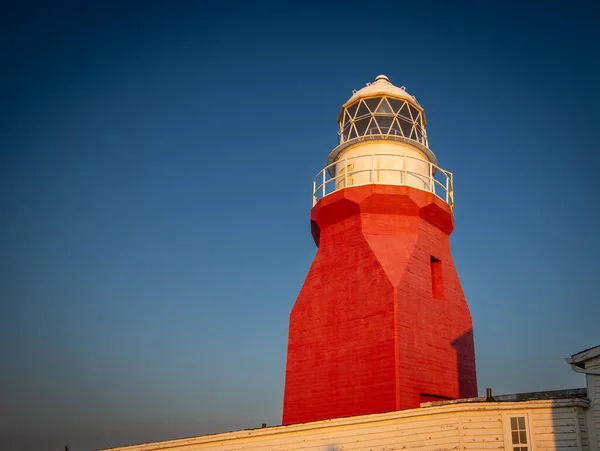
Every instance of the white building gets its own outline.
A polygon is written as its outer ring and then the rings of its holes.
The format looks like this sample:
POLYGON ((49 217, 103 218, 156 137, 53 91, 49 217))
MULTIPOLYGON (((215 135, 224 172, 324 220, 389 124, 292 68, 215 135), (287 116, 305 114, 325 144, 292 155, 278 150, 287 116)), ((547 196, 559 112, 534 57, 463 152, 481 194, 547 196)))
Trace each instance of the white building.
POLYGON ((600 345, 575 354, 566 360, 570 363, 574 371, 586 374, 586 379, 587 397, 590 403, 589 407, 586 410, 586 423, 588 430, 590 450, 600 450, 600 345))
POLYGON ((253 450, 271 451, 298 450, 345 451, 380 451, 403 450, 407 451, 480 450, 537 451, 549 450, 600 451, 600 345, 574 355, 567 359, 575 371, 586 374, 586 388, 557 391, 473 398, 422 404, 420 408, 385 413, 335 419, 299 424, 238 431, 116 448, 112 451, 143 451, 166 450, 189 451, 211 450, 230 451, 253 450))

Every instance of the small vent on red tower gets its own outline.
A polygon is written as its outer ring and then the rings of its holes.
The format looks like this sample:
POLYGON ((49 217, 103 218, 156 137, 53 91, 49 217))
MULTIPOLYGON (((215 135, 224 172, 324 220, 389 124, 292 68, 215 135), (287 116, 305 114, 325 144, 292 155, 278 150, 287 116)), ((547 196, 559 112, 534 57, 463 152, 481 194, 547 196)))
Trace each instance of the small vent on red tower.
POLYGON ((438 259, 433 256, 430 257, 432 288, 433 298, 440 300, 444 299, 443 281, 442 266, 442 262, 438 259))

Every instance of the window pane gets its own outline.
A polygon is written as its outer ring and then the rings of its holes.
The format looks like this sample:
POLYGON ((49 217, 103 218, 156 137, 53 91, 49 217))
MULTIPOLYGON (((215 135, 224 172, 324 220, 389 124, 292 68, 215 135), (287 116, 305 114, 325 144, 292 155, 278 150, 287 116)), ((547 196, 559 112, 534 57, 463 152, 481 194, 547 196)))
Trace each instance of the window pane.
POLYGON ((512 434, 512 443, 515 444, 519 444, 519 435, 518 431, 513 431, 512 434))
POLYGON ((358 107, 359 102, 357 102, 347 107, 347 111, 349 115, 353 118, 356 111, 358 107))
POLYGON ((365 117, 367 118, 360 119, 355 122, 356 127, 358 134, 358 136, 364 136, 370 119, 369 117, 365 117))
POLYGON ((370 114, 370 113, 363 101, 361 101, 357 112, 356 117, 360 117, 365 115, 370 114))
POLYGON ((377 109, 377 113, 388 114, 393 114, 393 112, 386 99, 387 98, 383 98, 377 109))
POLYGON ((400 119, 399 122, 402 132, 403 136, 404 136, 409 139, 412 129, 412 123, 407 122, 406 120, 400 119))
POLYGON ((512 430, 516 430, 518 429, 517 418, 515 417, 511 417, 510 422, 511 420, 511 428, 512 430))
POLYGON ((363 101, 367 104, 371 112, 375 112, 379 103, 381 99, 382 98, 370 98, 372 99, 367 99, 363 101))
POLYGON ((347 126, 350 121, 351 123, 351 118, 348 112, 346 111, 344 115, 344 126, 347 126))
POLYGON ((412 117, 413 119, 417 119, 419 115, 419 111, 415 108, 412 106, 410 106, 411 114, 412 112, 412 117))
POLYGON ((410 139, 417 140, 416 131, 415 132, 416 127, 412 126, 411 129, 410 139))
POLYGON ((388 101, 391 106, 391 107, 396 114, 401 108, 404 104, 405 102, 396 99, 388 98, 388 101))
POLYGON ((349 139, 349 135, 352 128, 352 122, 348 122, 344 127, 343 132, 343 137, 344 141, 348 140, 349 139))
POLYGON ((523 417, 518 417, 518 423, 519 429, 525 429, 525 418, 523 417))
POLYGON ((370 123, 367 130, 367 135, 371 135, 380 134, 380 132, 378 128, 377 123, 375 120, 375 118, 373 118, 370 123))
POLYGON ((417 127, 419 126, 415 127, 416 135, 416 140, 422 143, 422 138, 419 127, 417 127))
POLYGON ((402 136, 402 134, 399 123, 398 124, 398 119, 394 119, 390 130, 389 129, 389 134, 391 135, 398 136, 402 136))
POLYGON ((419 117, 417 121, 419 127, 420 126, 422 129, 423 127, 422 115, 419 115, 419 117))
POLYGON ((388 132, 390 128, 393 121, 393 117, 387 116, 376 116, 377 122, 381 131, 382 134, 388 134, 388 132))
POLYGON ((352 139, 357 137, 357 135, 356 131, 354 127, 352 127, 351 130, 350 134, 348 139, 352 139))
POLYGON ((405 103, 399 112, 400 115, 409 119, 412 120, 412 118, 410 115, 409 109, 406 103, 405 103))
POLYGON ((525 444, 527 443, 526 430, 525 432, 524 430, 519 432, 520 438, 520 443, 525 444))

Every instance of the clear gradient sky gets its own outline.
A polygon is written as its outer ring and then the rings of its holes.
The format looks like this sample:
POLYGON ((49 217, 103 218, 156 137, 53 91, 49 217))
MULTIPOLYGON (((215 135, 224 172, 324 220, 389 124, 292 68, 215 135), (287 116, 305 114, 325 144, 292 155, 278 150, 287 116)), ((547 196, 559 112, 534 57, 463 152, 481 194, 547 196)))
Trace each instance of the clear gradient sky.
POLYGON ((562 358, 600 343, 598 284, 599 224, 600 21, 597 2, 275 2, 71 2, 16 3, 0 11, 1 82, 0 87, 0 450, 60 450, 67 441, 77 451, 280 423, 289 314, 316 250, 309 231, 311 182, 337 141, 337 111, 353 92, 382 73, 417 97, 427 114, 430 145, 443 167, 455 173, 456 199, 453 254, 473 316, 480 393, 491 386, 496 394, 584 386, 584 378, 573 373, 562 358))

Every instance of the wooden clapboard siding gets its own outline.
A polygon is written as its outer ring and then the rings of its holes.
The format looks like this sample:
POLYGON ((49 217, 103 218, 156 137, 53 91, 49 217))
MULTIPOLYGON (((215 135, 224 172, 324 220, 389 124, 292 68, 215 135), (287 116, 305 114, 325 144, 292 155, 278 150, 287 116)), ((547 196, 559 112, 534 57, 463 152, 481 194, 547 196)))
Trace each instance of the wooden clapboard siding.
POLYGON ((114 449, 124 451, 152 451, 156 450, 195 451, 215 450, 220 451, 292 451, 309 450, 332 451, 383 451, 402 450, 406 451, 487 450, 513 450, 510 438, 506 432, 510 416, 525 416, 529 419, 528 426, 532 451, 557 450, 577 450, 586 451, 587 442, 582 432, 585 428, 584 409, 588 405, 584 399, 514 402, 484 402, 435 405, 402 411, 321 421, 309 423, 249 430, 167 441, 114 449))
POLYGON ((589 444, 588 431, 586 423, 585 412, 583 409, 579 408, 576 411, 577 417, 577 421, 579 426, 580 436, 583 451, 589 451, 589 444))
MULTIPOLYGON (((593 397, 589 394, 589 398, 593 401, 590 409, 589 418, 588 426, 591 431, 595 431, 595 437, 596 451, 600 451, 600 376, 594 375, 587 375, 588 381, 588 386, 593 392, 593 397), (589 380, 592 379, 591 384, 589 380)), ((600 368, 600 366, 596 368, 600 368)))

